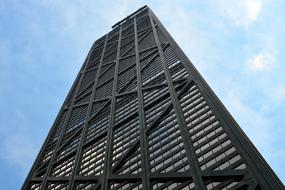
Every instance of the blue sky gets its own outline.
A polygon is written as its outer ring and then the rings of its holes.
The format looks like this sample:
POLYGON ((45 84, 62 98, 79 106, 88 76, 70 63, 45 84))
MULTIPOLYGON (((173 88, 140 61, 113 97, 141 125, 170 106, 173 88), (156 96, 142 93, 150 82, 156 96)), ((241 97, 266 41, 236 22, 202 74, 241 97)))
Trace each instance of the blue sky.
POLYGON ((213 89, 283 182, 285 182, 285 66, 285 36, 284 13, 285 1, 281 0, 210 0, 206 1, 184 0, 130 1, 132 0, 114 1, 99 0, 71 1, 64 0, 54 1, 50 0, 32 1, 0 0, 0 175, 0 189, 19 189, 23 182, 63 102, 66 95, 94 40, 108 32, 114 23, 146 4, 150 6, 185 52, 213 89))

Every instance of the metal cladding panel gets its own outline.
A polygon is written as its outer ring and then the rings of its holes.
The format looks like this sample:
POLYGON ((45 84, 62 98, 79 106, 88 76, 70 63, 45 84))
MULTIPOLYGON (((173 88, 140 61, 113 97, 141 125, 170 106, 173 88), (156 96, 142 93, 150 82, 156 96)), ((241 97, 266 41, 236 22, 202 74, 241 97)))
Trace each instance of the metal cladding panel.
POLYGON ((46 189, 51 190, 61 190, 70 189, 74 190, 109 189, 114 190, 165 189, 170 190, 213 189, 284 189, 282 183, 267 164, 192 64, 149 8, 145 6, 112 27, 112 31, 99 39, 94 43, 78 75, 34 164, 22 188, 34 190, 46 189))

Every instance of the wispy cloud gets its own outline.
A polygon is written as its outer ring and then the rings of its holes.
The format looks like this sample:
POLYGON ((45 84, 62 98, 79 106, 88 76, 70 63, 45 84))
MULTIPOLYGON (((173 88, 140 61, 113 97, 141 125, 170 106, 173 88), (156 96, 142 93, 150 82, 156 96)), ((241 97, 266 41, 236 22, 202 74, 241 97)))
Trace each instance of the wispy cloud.
POLYGON ((248 60, 246 64, 247 64, 247 69, 250 71, 256 72, 259 71, 271 71, 275 64, 276 59, 274 54, 273 53, 265 52, 261 52, 256 55, 252 57, 248 60))
POLYGON ((250 104, 246 104, 244 100, 242 100, 242 92, 241 92, 236 89, 231 89, 233 90, 228 91, 224 100, 226 104, 235 118, 238 119, 240 126, 244 129, 246 134, 248 135, 258 148, 259 150, 263 150, 267 149, 270 144, 270 140, 271 132, 270 134, 271 121, 265 116, 263 112, 252 108, 250 104), (258 135, 256 135, 257 130, 258 131, 258 135))
MULTIPOLYGON (((210 30, 205 30, 204 26, 208 26, 207 24, 211 23, 214 19, 210 18, 205 20, 206 16, 201 16, 201 12, 197 11, 196 9, 190 10, 189 9, 192 5, 192 1, 184 1, 186 0, 177 1, 180 3, 173 3, 173 1, 165 0, 159 0, 153 7, 155 13, 159 18, 168 31, 193 63, 198 68, 201 73, 205 74, 216 60, 217 56, 217 50, 211 40, 213 40, 213 36, 210 30), (200 23, 195 22, 199 19, 200 23)), ((202 5, 197 5, 200 3, 196 3, 196 6, 204 6, 202 5)))
POLYGON ((17 168, 17 174, 22 177, 23 177, 31 166, 31 163, 33 159, 34 161, 34 156, 38 151, 38 147, 34 145, 34 140, 32 140, 30 130, 26 125, 27 121, 26 120, 26 116, 22 113, 18 110, 14 116, 14 121, 13 130, 9 132, 11 133, 2 139, 2 141, 0 144, 0 158, 3 159, 15 169, 17 168))
POLYGON ((273 96, 274 100, 275 100, 280 103, 284 101, 285 101, 285 85, 283 86, 284 85, 280 86, 279 86, 276 88, 275 89, 273 93, 273 96))
POLYGON ((263 5, 263 2, 260 0, 218 0, 218 1, 222 15, 226 17, 229 21, 233 22, 235 25, 245 27, 247 28, 250 24, 257 20, 258 16, 259 15, 263 5))

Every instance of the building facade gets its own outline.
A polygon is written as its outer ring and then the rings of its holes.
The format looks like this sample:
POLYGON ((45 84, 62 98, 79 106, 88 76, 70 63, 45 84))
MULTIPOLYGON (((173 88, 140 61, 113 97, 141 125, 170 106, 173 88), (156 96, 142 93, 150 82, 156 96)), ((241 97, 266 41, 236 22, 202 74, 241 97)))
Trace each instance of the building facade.
POLYGON ((100 189, 122 190, 155 189, 177 190, 182 189, 186 190, 197 189, 201 190, 230 189, 253 189, 276 190, 285 188, 281 182, 219 100, 152 11, 148 7, 144 6, 112 27, 112 31, 95 41, 74 83, 22 188, 32 190, 64 190, 68 189, 83 190, 100 189))

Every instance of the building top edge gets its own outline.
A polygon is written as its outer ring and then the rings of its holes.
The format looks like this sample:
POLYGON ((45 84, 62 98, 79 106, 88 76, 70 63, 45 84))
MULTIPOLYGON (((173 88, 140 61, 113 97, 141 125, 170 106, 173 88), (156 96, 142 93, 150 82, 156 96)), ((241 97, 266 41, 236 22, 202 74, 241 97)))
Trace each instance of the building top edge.
POLYGON ((131 18, 132 18, 141 12, 146 9, 148 9, 148 7, 149 6, 145 5, 144 6, 140 8, 136 11, 126 17, 120 21, 116 23, 112 26, 112 29, 117 28, 115 27, 119 26, 131 18))

